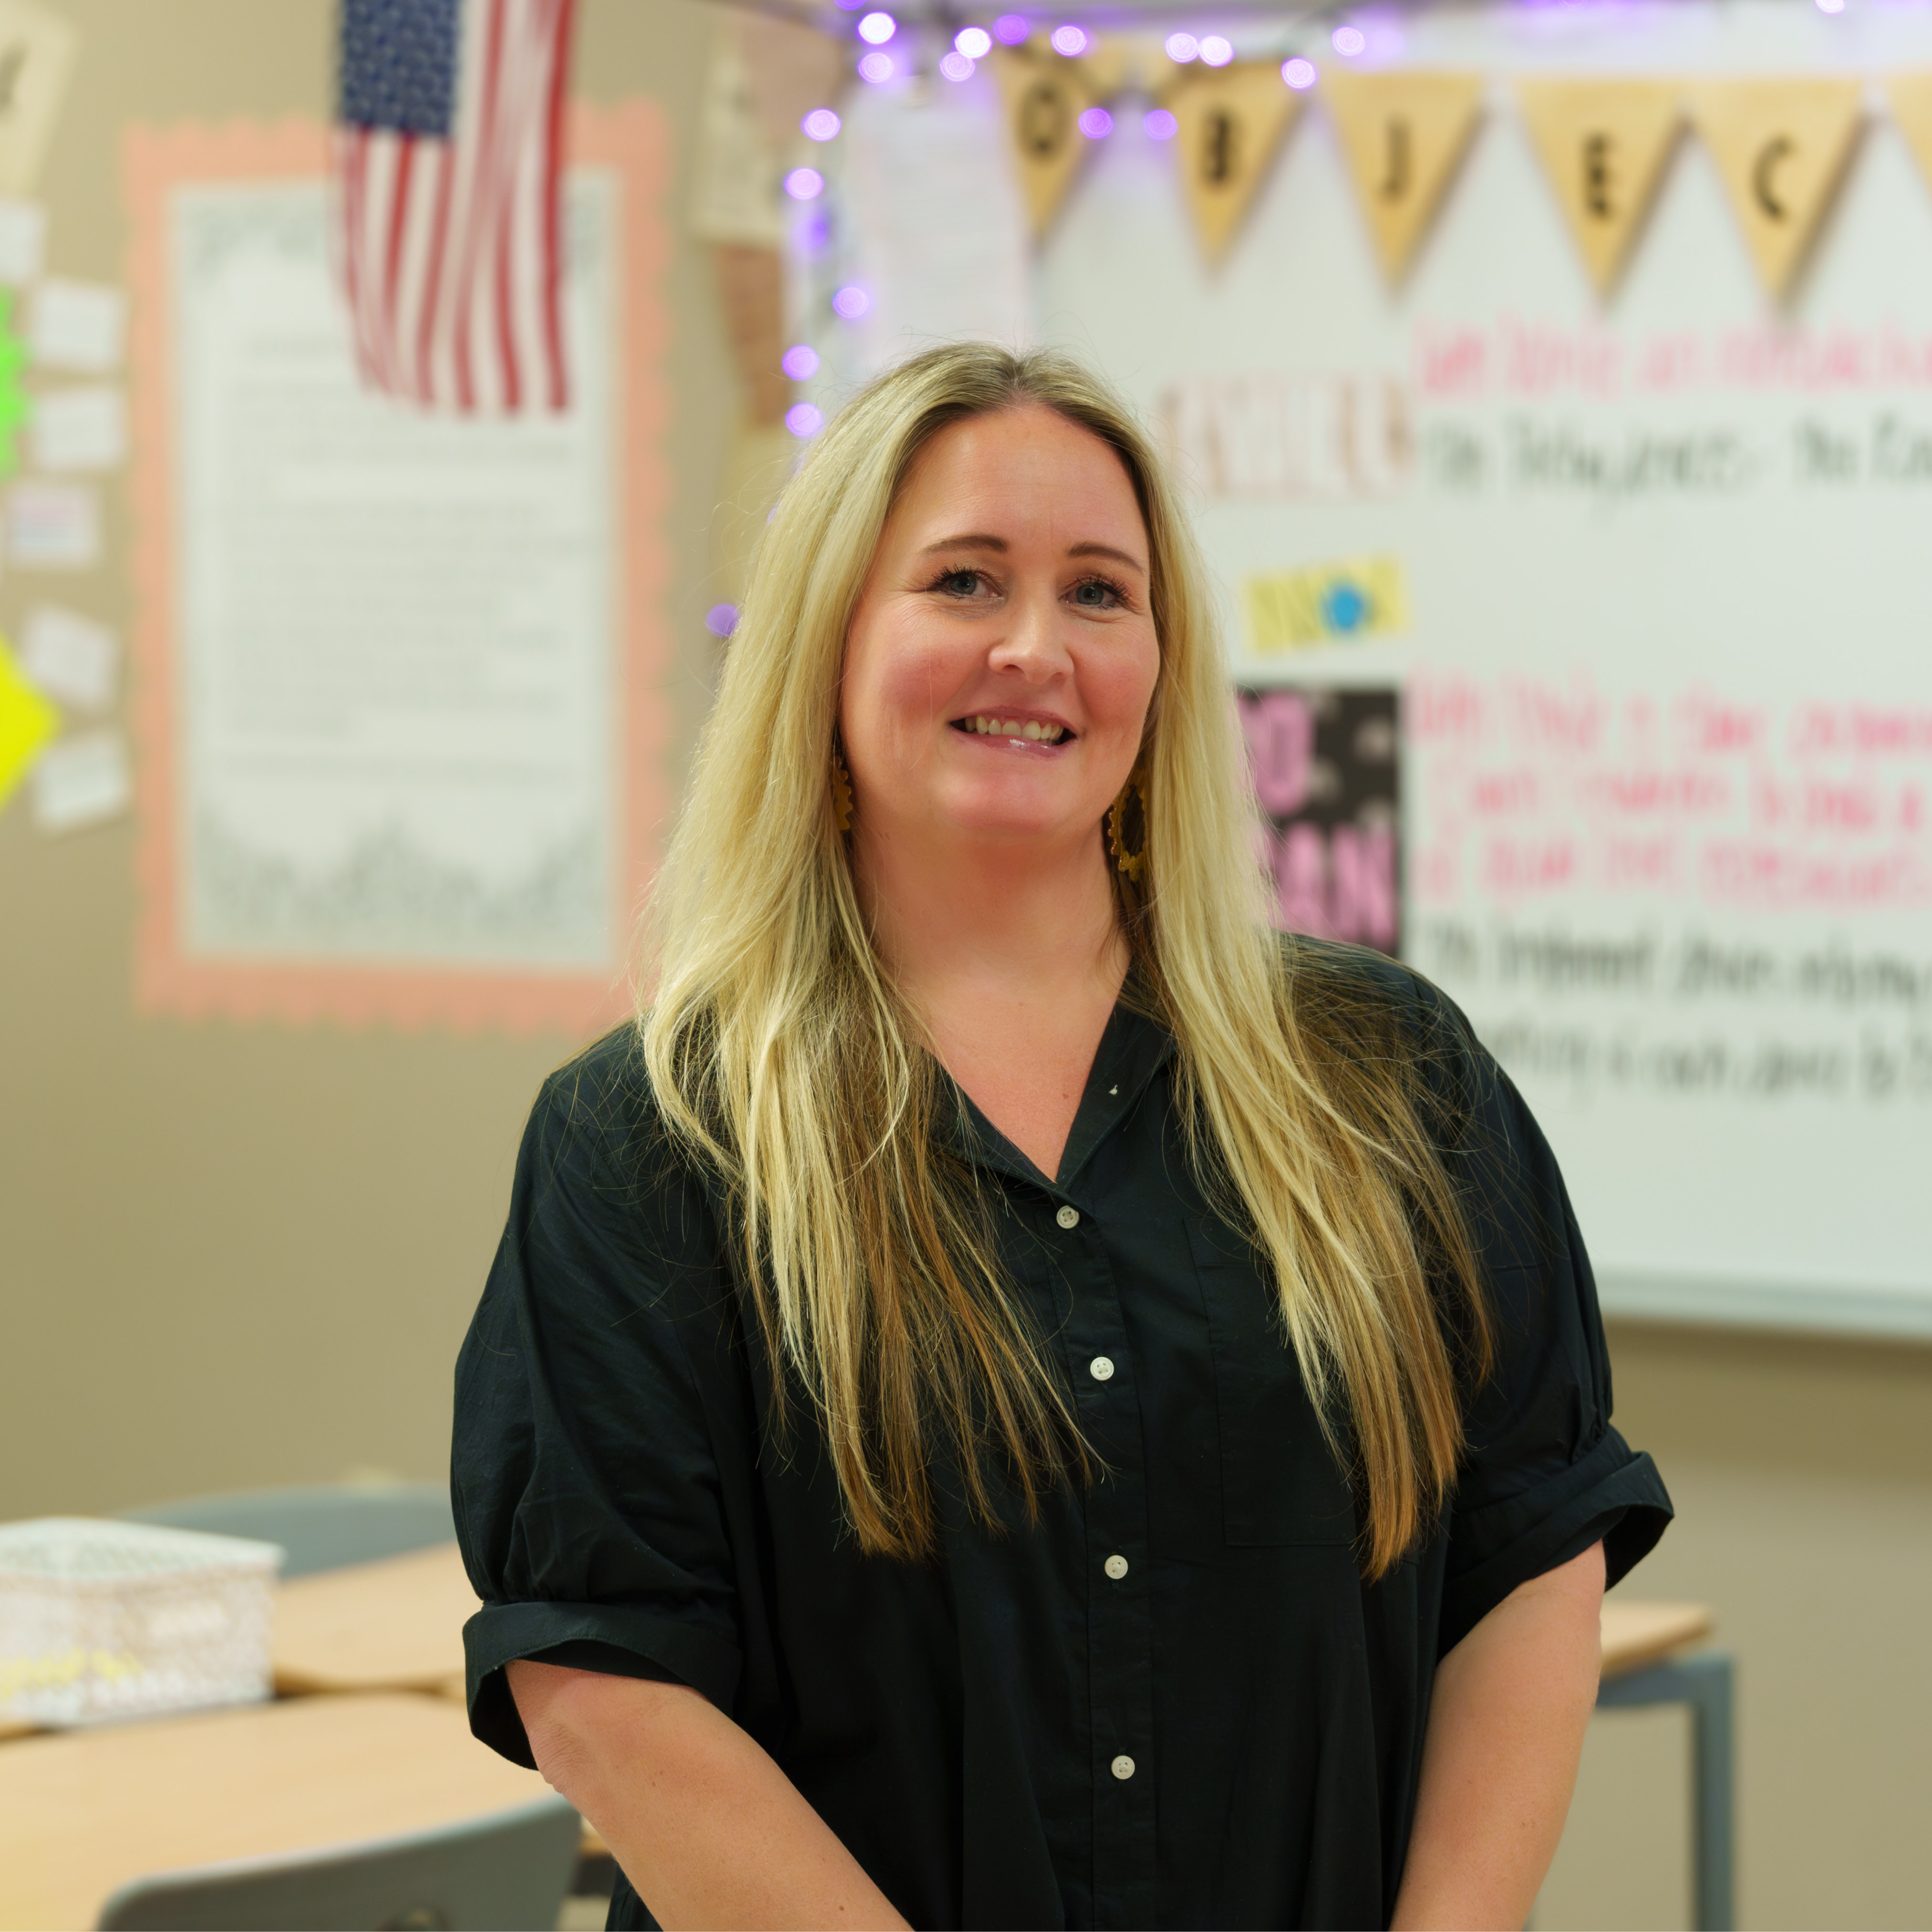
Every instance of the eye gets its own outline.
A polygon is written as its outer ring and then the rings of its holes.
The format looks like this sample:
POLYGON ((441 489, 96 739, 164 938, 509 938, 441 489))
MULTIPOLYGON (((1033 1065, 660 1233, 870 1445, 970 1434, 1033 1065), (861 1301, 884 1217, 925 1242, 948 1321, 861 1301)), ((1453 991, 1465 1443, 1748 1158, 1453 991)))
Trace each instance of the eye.
POLYGON ((984 587, 984 574, 976 568, 962 568, 946 570, 928 587, 945 596, 966 600, 974 596, 984 587))
POLYGON ((1125 592, 1119 584, 1104 577, 1094 576, 1083 580, 1072 587, 1071 596, 1077 607, 1094 610, 1106 610, 1122 608, 1126 602, 1125 592))

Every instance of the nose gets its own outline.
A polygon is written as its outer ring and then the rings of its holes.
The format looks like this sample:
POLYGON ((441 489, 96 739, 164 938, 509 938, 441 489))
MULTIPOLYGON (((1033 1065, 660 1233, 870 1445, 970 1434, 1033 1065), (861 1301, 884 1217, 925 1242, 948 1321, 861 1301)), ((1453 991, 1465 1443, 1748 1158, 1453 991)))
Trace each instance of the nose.
POLYGON ((1022 590, 1009 607, 1010 619, 988 654, 988 665, 993 670, 1016 669, 1030 683, 1042 684, 1071 670, 1071 659, 1060 634, 1061 614, 1056 592, 1051 585, 1022 590))

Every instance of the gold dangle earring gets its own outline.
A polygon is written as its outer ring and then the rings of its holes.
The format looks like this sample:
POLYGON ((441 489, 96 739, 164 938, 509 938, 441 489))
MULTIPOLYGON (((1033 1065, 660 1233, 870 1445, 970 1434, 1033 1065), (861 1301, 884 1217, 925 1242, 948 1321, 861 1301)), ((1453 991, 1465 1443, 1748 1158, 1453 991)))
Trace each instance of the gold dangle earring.
POLYGON ((849 833, 853 825, 854 798, 849 772, 836 744, 832 750, 830 789, 836 829, 841 834, 849 833))
POLYGON ((1140 884, 1146 871, 1148 846, 1148 800, 1142 766, 1137 765, 1129 775, 1123 789, 1107 814, 1108 844, 1117 869, 1132 882, 1140 884), (1129 806, 1138 803, 1138 845, 1130 845, 1129 806))

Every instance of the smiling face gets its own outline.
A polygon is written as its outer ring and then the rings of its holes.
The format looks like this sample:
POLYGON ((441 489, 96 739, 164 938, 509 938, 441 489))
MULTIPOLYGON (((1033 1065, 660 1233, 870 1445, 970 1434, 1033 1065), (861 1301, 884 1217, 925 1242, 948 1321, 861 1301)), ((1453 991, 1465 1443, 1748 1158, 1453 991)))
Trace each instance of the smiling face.
POLYGON ((887 520, 848 632, 838 714, 860 836, 956 846, 962 838, 1027 847, 1094 837, 1137 757, 1160 662, 1149 598, 1149 543, 1132 484, 1118 455, 1096 436, 1048 409, 1030 404, 950 425, 922 451, 887 520))

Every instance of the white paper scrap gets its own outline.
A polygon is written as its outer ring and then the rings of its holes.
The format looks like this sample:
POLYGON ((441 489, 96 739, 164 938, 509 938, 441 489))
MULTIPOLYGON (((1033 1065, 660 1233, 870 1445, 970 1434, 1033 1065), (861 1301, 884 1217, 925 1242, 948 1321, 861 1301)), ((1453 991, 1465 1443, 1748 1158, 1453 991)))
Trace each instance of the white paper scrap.
POLYGON ((36 280, 43 272, 47 220, 44 204, 13 199, 0 199, 0 284, 15 287, 36 280))
POLYGON ((109 708, 115 700, 118 676, 121 644, 112 629, 78 613, 55 605, 40 605, 28 613, 22 632, 18 655, 25 675, 44 694, 76 710, 98 712, 109 708))
POLYGON ((42 391, 34 397, 28 419, 36 466, 48 471, 92 471, 116 467, 124 460, 127 448, 127 424, 124 397, 119 387, 101 385, 42 391))
POLYGON ((94 373, 108 373, 120 366, 126 325, 127 302, 124 290, 110 285, 50 279, 38 285, 32 302, 28 338, 35 362, 45 366, 94 373))
POLYGON ((127 810, 131 797, 131 772, 126 741, 118 730, 101 729, 77 734, 47 748, 34 766, 32 778, 32 814, 37 827, 44 832, 58 833, 82 829, 118 817, 127 810))
POLYGON ((99 498, 91 485, 25 482, 14 486, 8 494, 7 510, 8 548, 12 561, 24 567, 76 568, 90 567, 99 560, 101 541, 99 498))

